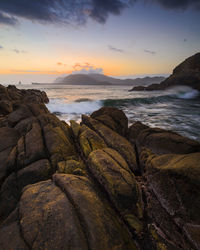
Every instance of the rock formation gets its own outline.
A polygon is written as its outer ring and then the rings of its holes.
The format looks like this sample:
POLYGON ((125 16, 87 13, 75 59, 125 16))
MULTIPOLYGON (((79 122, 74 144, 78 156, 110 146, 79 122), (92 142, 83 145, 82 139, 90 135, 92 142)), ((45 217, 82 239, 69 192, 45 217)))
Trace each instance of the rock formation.
POLYGON ((168 88, 180 85, 185 85, 200 91, 200 53, 198 53, 188 58, 174 69, 172 75, 171 75, 166 79, 159 84, 152 84, 146 87, 142 86, 138 86, 133 88, 131 91, 140 91, 147 90, 145 91, 160 90, 164 90, 168 88))
POLYGON ((0 85, 1 101, 7 104, 2 105, 0 111, 0 241, 0 249, 102 249, 158 249, 200 249, 200 198, 199 194, 200 182, 200 143, 183 137, 173 132, 160 129, 152 129, 138 121, 128 128, 128 121, 124 113, 116 108, 106 107, 95 112, 90 116, 83 115, 80 125, 72 120, 70 126, 49 112, 44 104, 48 99, 44 92, 29 90, 21 91, 12 86, 6 88, 0 85))

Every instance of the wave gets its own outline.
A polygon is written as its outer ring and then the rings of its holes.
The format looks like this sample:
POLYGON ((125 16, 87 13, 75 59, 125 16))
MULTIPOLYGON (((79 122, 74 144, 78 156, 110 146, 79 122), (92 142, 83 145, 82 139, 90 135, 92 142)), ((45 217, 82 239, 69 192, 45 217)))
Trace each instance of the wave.
POLYGON ((136 106, 148 104, 164 103, 169 102, 169 101, 175 99, 171 96, 167 96, 166 94, 166 96, 148 97, 140 98, 136 98, 118 99, 107 99, 102 101, 104 106, 114 106, 118 107, 132 105, 136 106))
POLYGON ((177 86, 172 88, 171 88, 166 91, 167 94, 170 95, 171 95, 180 99, 194 99, 198 98, 200 93, 199 92, 199 91, 188 86, 177 86))
POLYGON ((49 110, 57 115, 64 114, 89 114, 103 106, 111 106, 119 108, 129 107, 136 106, 134 107, 143 106, 154 104, 167 104, 175 101, 179 99, 194 99, 199 96, 199 92, 191 88, 185 86, 181 86, 172 89, 168 89, 168 90, 162 93, 165 95, 155 96, 149 96, 133 98, 119 99, 112 99, 96 100, 96 101, 86 98, 80 98, 71 103, 67 103, 65 98, 54 98, 50 99, 50 103, 47 106, 49 110))
POLYGON ((102 105, 101 101, 90 101, 74 102, 70 103, 62 102, 63 101, 58 99, 56 100, 51 100, 51 98, 49 104, 47 104, 47 108, 53 113, 58 114, 56 115, 63 114, 88 114, 102 107, 102 105))

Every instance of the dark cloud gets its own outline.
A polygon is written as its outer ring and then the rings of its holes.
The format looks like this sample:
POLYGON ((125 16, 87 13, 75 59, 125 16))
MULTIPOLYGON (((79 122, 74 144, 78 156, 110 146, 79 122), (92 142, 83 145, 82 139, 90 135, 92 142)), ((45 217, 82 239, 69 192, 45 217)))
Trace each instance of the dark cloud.
POLYGON ((185 37, 183 41, 186 42, 187 42, 187 39, 185 37))
POLYGON ((196 9, 200 10, 200 1, 198 0, 152 0, 156 3, 158 3, 163 7, 167 9, 188 9, 186 8, 192 7, 196 9))
POLYGON ((0 49, 3 49, 3 46, 0 45, 0 49))
POLYGON ((121 13, 123 9, 130 6, 135 2, 139 1, 153 3, 158 4, 167 9, 185 9, 189 7, 193 7, 200 10, 200 4, 199 0, 33 0, 0 0, 0 24, 14 25, 18 22, 17 18, 21 18, 20 17, 28 19, 32 21, 38 21, 44 23, 67 23, 74 22, 80 24, 84 24, 89 17, 96 21, 100 23, 105 23, 107 19, 110 14, 117 15, 121 13))
MULTIPOLYGON (((74 21, 80 23, 85 23, 88 17, 90 17, 98 22, 104 23, 109 15, 112 14, 119 15, 124 8, 129 6, 129 5, 136 0, 71 0, 29 0, 31 1, 23 0, 0 0, 0 11, 18 17, 22 17, 30 20, 34 20, 42 22, 69 22, 74 21)), ((12 19, 7 19, 7 23, 10 20, 11 24, 15 24, 16 19, 12 19)))
POLYGON ((157 53, 155 51, 151 51, 151 50, 144 49, 144 53, 145 52, 149 54, 154 55, 157 53))
MULTIPOLYGON (((0 26, 1 24, 6 25, 16 25, 18 23, 17 19, 11 16, 5 14, 0 11, 0 26)), ((1 7, 0 9, 1 11, 1 7)))
POLYGON ((120 53, 124 53, 124 50, 114 47, 110 45, 108 45, 108 49, 113 51, 116 52, 120 53))

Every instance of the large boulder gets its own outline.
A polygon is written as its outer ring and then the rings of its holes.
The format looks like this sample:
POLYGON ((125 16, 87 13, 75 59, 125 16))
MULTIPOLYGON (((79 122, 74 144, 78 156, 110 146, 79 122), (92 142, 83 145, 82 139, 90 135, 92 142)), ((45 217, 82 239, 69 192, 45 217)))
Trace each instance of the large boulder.
MULTIPOLYGON (((135 244, 126 228, 117 217, 115 212, 106 201, 101 200, 95 191, 91 182, 86 177, 78 177, 71 175, 57 175, 53 176, 53 183, 51 180, 28 186, 24 190, 20 200, 20 204, 18 212, 19 216, 15 218, 16 223, 12 222, 9 233, 5 238, 1 238, 1 244, 8 250, 13 242, 12 236, 17 244, 13 249, 17 249, 18 245, 22 246, 25 242, 29 249, 67 249, 65 248, 77 249, 137 249, 135 244), (18 233, 17 222, 19 223, 21 234, 18 233)), ((0 235, 4 235, 8 230, 9 222, 0 228, 0 235)))
POLYGON ((86 125, 92 129, 100 135, 103 139, 107 145, 109 147, 114 149, 122 155, 127 162, 129 166, 133 171, 137 171, 138 169, 137 161, 136 160, 136 156, 134 148, 128 140, 127 140, 116 132, 114 131, 97 120, 92 118, 85 115, 83 115, 82 118, 82 123, 86 125))
POLYGON ((158 156, 148 152, 145 162, 148 193, 148 211, 148 212, 157 225, 158 231, 165 233, 165 237, 172 240, 174 245, 182 249, 188 249, 192 248, 196 249, 200 249, 200 219, 199 215, 200 205, 200 198, 198 194, 200 186, 200 153, 196 153, 183 155, 169 154, 158 156), (153 195, 149 195, 150 191, 153 195))
POLYGON ((141 152, 142 148, 146 148, 150 149, 153 153, 158 154, 167 154, 171 153, 180 154, 185 154, 189 153, 200 152, 200 143, 196 141, 182 136, 172 131, 162 129, 158 128, 150 128, 140 122, 136 122, 130 126, 129 131, 128 137, 131 142, 135 145, 136 145, 138 152, 141 152))
POLYGON ((124 112, 116 108, 112 107, 103 107, 98 110, 92 113, 91 116, 92 118, 96 119, 116 132, 124 136, 126 135, 128 128, 128 120, 124 112))

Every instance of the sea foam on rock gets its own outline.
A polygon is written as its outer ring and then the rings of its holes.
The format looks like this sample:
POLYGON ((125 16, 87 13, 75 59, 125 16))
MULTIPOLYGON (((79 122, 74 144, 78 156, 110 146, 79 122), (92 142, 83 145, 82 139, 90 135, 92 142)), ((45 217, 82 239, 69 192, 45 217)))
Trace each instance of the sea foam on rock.
POLYGON ((48 99, 44 92, 28 90, 21 91, 11 86, 7 88, 0 86, 1 100, 9 105, 1 105, 0 130, 0 241, 0 249, 125 249, 169 249, 200 249, 200 221, 199 217, 200 203, 199 199, 200 177, 200 144, 170 131, 150 128, 138 121, 128 128, 128 120, 123 112, 115 108, 108 107, 100 109, 89 116, 83 115, 81 124, 71 121, 70 126, 48 111, 44 104, 48 99))

